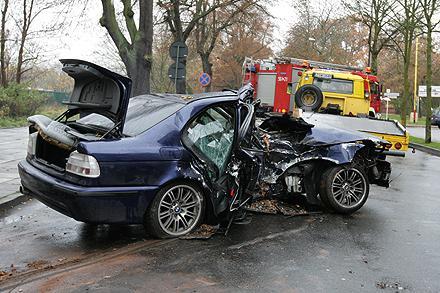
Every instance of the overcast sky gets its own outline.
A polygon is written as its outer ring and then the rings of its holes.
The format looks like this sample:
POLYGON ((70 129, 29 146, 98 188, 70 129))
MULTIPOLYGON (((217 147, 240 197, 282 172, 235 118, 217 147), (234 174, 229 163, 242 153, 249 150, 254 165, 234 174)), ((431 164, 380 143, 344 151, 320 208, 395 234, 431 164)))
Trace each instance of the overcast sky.
MULTIPOLYGON (((50 51, 51 60, 54 62, 58 59, 67 58, 77 58, 92 61, 97 57, 92 54, 98 50, 102 44, 106 32, 104 28, 100 27, 99 23, 99 19, 102 13, 100 1, 91 1, 88 8, 86 15, 81 18, 83 22, 73 25, 60 36, 54 39, 48 40, 42 40, 42 42, 47 42, 47 47, 50 51)), ((295 11, 291 4, 294 1, 288 0, 280 0, 277 5, 271 6, 270 11, 275 17, 275 22, 278 27, 275 31, 275 36, 278 41, 273 44, 273 49, 278 50, 282 45, 282 37, 287 31, 289 27, 294 21, 296 16, 295 11)))

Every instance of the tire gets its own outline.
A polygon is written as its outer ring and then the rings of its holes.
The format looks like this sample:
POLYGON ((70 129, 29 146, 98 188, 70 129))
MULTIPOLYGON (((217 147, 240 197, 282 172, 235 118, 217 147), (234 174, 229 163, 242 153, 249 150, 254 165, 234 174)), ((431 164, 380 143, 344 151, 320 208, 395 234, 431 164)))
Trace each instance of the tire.
POLYGON ((323 94, 320 88, 314 85, 304 85, 297 90, 295 94, 295 102, 296 106, 304 110, 318 111, 322 105, 323 101, 323 94))
POLYGON ((195 184, 191 182, 176 182, 167 185, 160 189, 147 210, 144 220, 144 224, 147 231, 152 235, 158 238, 172 238, 181 236, 190 232, 199 226, 204 217, 205 209, 205 200, 201 189, 195 184))
POLYGON ((368 198, 369 192, 369 182, 365 172, 357 167, 347 165, 345 166, 338 166, 329 168, 322 174, 319 191, 321 200, 324 205, 335 212, 343 214, 350 214, 361 208, 365 203, 368 198))

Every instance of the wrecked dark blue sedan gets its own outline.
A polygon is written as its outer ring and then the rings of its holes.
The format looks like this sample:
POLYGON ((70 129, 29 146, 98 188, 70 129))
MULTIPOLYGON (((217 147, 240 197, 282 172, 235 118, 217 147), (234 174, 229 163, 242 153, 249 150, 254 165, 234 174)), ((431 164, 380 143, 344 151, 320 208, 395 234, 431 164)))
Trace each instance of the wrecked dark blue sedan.
POLYGON ((370 183, 387 186, 391 170, 390 165, 385 159, 387 143, 362 133, 313 126, 300 119, 283 116, 274 116, 257 121, 252 89, 246 86, 238 92, 230 91, 193 95, 152 94, 130 98, 131 80, 93 64, 78 60, 62 60, 63 70, 75 80, 74 90, 67 104, 68 110, 54 120, 42 115, 29 116, 29 141, 27 159, 19 163, 22 192, 32 196, 54 209, 79 221, 90 223, 144 224, 150 233, 158 237, 175 237, 188 233, 208 217, 217 220, 234 218, 234 213, 257 197, 305 197, 309 203, 322 205, 335 212, 351 213, 363 206, 368 196, 370 183))

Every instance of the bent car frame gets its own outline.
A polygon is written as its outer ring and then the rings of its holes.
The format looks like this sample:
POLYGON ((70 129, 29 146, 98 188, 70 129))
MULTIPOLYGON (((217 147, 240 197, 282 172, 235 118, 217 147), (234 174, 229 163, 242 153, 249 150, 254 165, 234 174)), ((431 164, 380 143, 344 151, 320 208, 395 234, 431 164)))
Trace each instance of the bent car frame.
POLYGON ((310 204, 321 205, 330 210, 341 213, 352 213, 362 207, 368 198, 370 183, 388 187, 391 166, 386 160, 388 142, 359 132, 350 132, 329 127, 315 127, 302 120, 285 116, 273 116, 259 121, 255 115, 259 103, 253 102, 253 89, 248 85, 237 92, 229 91, 193 95, 153 94, 130 98, 131 80, 91 63, 79 60, 61 60, 65 72, 75 80, 74 90, 67 104, 68 110, 54 120, 42 115, 30 116, 28 155, 19 165, 22 190, 52 208, 79 221, 90 223, 144 224, 150 233, 157 237, 176 237, 188 233, 207 218, 231 221, 242 207, 257 197, 290 197, 305 196, 310 204))

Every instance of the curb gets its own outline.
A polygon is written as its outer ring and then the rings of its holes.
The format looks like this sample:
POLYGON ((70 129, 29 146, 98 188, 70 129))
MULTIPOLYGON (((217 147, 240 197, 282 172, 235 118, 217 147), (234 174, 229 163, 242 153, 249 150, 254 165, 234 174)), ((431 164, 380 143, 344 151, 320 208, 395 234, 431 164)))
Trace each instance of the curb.
POLYGON ((18 192, 15 193, 11 194, 4 197, 0 199, 0 210, 4 210, 9 209, 29 199, 30 197, 18 192))
POLYGON ((419 144, 410 142, 409 145, 409 147, 425 152, 432 155, 440 157, 440 150, 426 146, 419 144))

